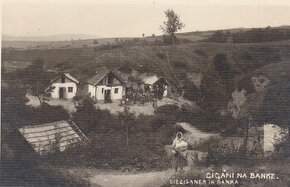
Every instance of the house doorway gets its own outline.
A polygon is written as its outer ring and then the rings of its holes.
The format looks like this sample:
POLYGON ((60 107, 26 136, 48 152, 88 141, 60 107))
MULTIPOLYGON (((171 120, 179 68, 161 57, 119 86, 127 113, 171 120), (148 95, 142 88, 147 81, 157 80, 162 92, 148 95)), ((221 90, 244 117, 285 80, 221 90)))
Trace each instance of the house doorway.
POLYGON ((105 90, 104 101, 106 103, 111 103, 112 102, 111 95, 111 90, 105 90))
POLYGON ((65 95, 65 88, 64 87, 60 87, 59 90, 59 99, 64 99, 65 95))

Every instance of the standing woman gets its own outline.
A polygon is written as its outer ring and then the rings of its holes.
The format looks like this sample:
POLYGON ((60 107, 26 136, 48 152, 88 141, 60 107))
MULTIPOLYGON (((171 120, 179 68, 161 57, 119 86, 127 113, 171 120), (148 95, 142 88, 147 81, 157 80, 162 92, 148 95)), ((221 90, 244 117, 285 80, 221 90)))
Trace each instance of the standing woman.
POLYGON ((181 132, 177 132, 176 137, 173 142, 172 149, 173 147, 172 151, 174 155, 173 156, 173 166, 177 172, 179 166, 183 171, 183 167, 187 166, 187 152, 188 144, 184 139, 181 132))

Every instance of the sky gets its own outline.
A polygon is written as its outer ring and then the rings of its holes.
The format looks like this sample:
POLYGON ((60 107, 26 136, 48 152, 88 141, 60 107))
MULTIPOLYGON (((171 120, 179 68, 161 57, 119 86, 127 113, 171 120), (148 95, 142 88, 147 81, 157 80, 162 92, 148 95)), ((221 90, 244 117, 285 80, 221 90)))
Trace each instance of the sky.
POLYGON ((6 0, 2 1, 2 33, 11 36, 43 36, 63 34, 87 34, 102 37, 141 37, 143 33, 147 36, 154 34, 158 35, 161 34, 160 26, 165 19, 164 11, 167 9, 174 9, 179 16, 182 22, 185 23, 185 27, 181 32, 211 30, 244 27, 250 28, 255 27, 290 25, 290 0, 186 0, 88 0, 6 0))

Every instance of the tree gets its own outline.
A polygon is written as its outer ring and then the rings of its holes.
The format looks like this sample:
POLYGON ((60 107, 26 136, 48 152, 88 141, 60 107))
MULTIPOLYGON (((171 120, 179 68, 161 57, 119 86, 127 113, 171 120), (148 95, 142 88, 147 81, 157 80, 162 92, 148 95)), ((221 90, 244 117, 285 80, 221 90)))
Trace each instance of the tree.
POLYGON ((108 110, 102 110, 99 108, 95 107, 93 99, 89 97, 84 97, 86 98, 81 99, 76 107, 76 111, 72 113, 72 117, 74 122, 79 125, 79 126, 83 132, 87 133, 91 132, 98 133, 103 133, 112 129, 116 130, 118 121, 116 119, 108 110))
POLYGON ((28 66, 24 71, 20 73, 22 75, 18 78, 21 78, 21 80, 24 85, 28 86, 28 92, 33 95, 38 97, 41 105, 47 101, 46 97, 48 96, 48 95, 54 88, 50 86, 50 82, 49 79, 48 74, 44 69, 44 62, 42 59, 38 58, 39 59, 34 60, 32 64, 33 65, 28 66))
MULTIPOLYGON (((267 90, 267 93, 265 94, 263 102, 259 109, 256 110, 254 114, 259 124, 271 123, 282 127, 283 128, 288 128, 288 136, 284 137, 282 142, 278 143, 276 148, 281 149, 278 151, 284 155, 289 157, 290 153, 290 111, 289 107, 290 99, 290 85, 289 83, 290 79, 289 75, 284 75, 277 81, 272 83, 267 90)), ((287 135, 287 131, 286 129, 282 131, 281 130, 281 134, 287 135)))
MULTIPOLYGON (((289 80, 290 82, 290 77, 286 77, 287 75, 280 79, 280 81, 270 86, 266 94, 262 105, 258 111, 256 113, 257 117, 258 117, 260 122, 265 123, 272 123, 284 126, 288 126, 290 133, 290 112, 289 108, 290 98, 290 87, 289 80)), ((289 136, 290 138, 290 134, 289 132, 289 136)))
POLYGON ((218 72, 223 78, 228 79, 230 76, 231 71, 230 70, 230 66, 228 62, 227 55, 223 53, 217 53, 214 58, 214 64, 215 68, 218 72))
POLYGON ((20 84, 15 81, 9 83, 9 85, 5 86, 2 85, 1 90, 1 114, 2 122, 6 122, 9 123, 14 124, 18 123, 22 118, 26 116, 27 108, 26 104, 28 100, 25 96, 26 92, 26 88, 24 87, 20 84))
POLYGON ((176 14, 174 10, 170 9, 169 9, 164 12, 166 16, 167 19, 168 20, 163 22, 163 25, 160 26, 160 28, 163 32, 165 35, 170 36, 171 40, 172 40, 172 44, 175 45, 176 43, 176 38, 175 33, 180 30, 186 25, 184 24, 180 21, 180 17, 176 14))
POLYGON ((126 145, 128 149, 129 147, 129 129, 130 131, 129 127, 133 120, 134 122, 135 118, 135 114, 134 113, 130 113, 129 111, 130 109, 128 101, 127 103, 126 101, 124 105, 123 108, 124 106, 124 111, 119 113, 119 118, 121 121, 123 127, 125 124, 126 132, 126 145))
POLYGON ((92 99, 88 97, 87 97, 80 101, 78 105, 77 107, 76 105, 76 113, 75 111, 72 115, 74 120, 84 132, 89 132, 96 129, 95 128, 95 127, 98 122, 98 118, 97 114, 98 114, 97 110, 95 107, 92 99))

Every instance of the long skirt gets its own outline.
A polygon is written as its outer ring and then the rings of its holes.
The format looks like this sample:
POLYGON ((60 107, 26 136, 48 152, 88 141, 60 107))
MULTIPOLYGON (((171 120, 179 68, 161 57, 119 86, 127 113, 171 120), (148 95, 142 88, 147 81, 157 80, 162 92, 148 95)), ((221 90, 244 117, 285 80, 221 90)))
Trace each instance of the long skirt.
POLYGON ((185 155, 178 152, 177 153, 173 155, 173 167, 176 168, 180 167, 184 167, 188 165, 186 156, 183 156, 185 155))

